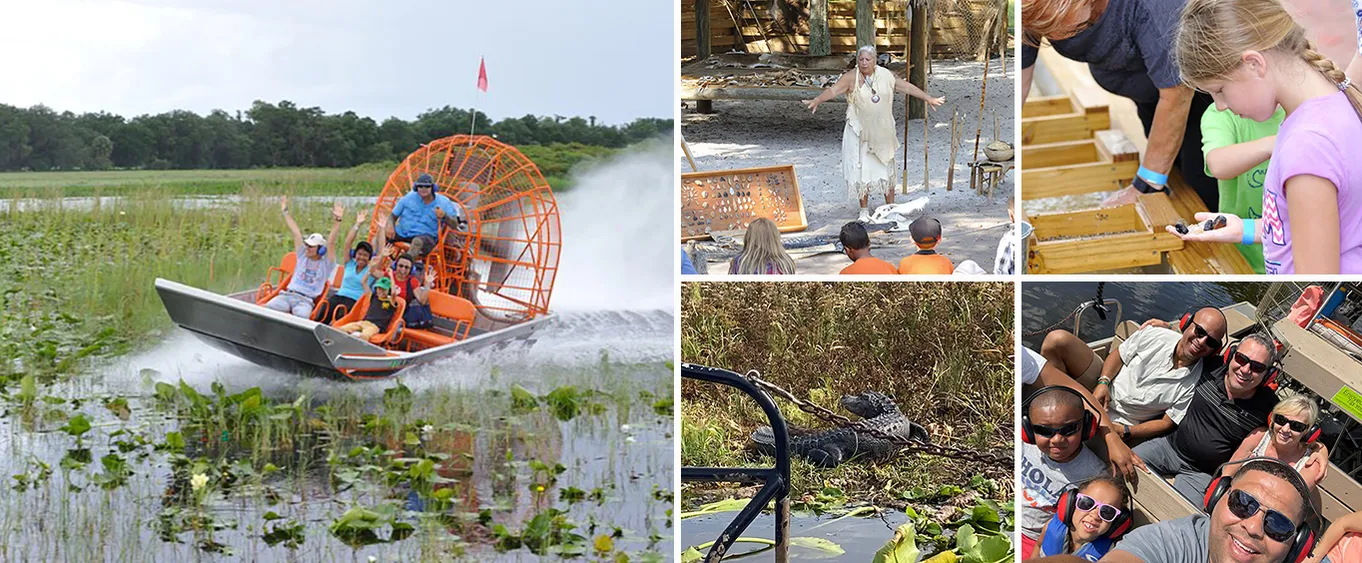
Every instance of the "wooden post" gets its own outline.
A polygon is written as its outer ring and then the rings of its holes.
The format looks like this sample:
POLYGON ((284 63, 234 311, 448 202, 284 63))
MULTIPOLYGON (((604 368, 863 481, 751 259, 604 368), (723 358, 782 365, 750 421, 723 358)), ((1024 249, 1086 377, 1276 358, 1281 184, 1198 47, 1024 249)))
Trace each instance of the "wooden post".
MULTIPOLYGON (((927 60, 929 26, 926 2, 920 2, 921 7, 913 7, 910 37, 910 47, 909 82, 926 93, 926 86, 928 65, 927 60)), ((926 118, 925 102, 914 98, 910 98, 907 119, 926 118)))
POLYGON ((810 0, 810 55, 819 56, 826 56, 831 54, 830 34, 828 24, 828 0, 810 0))
POLYGON ((977 162, 978 156, 979 142, 982 130, 982 121, 985 104, 987 82, 989 67, 988 61, 986 58, 981 87, 981 91, 980 112, 978 120, 978 127, 976 133, 976 137, 974 149, 974 154, 972 162, 977 162))
POLYGON ((869 45, 875 45, 875 17, 873 4, 872 0, 857 0, 856 5, 855 17, 856 21, 856 34, 857 48, 869 45))
POLYGON ((923 189, 925 192, 928 188, 929 184, 928 151, 928 136, 929 128, 928 119, 924 116, 923 121, 924 137, 923 148, 924 152, 923 169, 924 178, 923 189))
POLYGON ((957 123, 958 111, 953 110, 951 125, 951 138, 950 157, 946 189, 951 192, 953 186, 954 166, 959 142, 959 138, 957 134, 957 123))
MULTIPOLYGON (((694 0, 694 7, 696 18, 697 57, 702 60, 709 57, 711 53, 710 1, 711 0, 694 0)), ((697 103, 697 112, 706 114, 713 113, 712 101, 700 99, 697 103)))

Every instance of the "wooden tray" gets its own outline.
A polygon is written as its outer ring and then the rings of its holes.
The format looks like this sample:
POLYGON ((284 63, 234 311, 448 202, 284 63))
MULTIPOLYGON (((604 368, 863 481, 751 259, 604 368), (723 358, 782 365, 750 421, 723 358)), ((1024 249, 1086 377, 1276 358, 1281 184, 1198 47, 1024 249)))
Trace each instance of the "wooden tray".
POLYGON ((750 222, 758 218, 768 218, 775 222, 781 232, 795 232, 807 229, 808 224, 793 165, 683 173, 681 177, 681 201, 682 205, 681 236, 683 241, 707 238, 714 232, 745 230, 750 222))

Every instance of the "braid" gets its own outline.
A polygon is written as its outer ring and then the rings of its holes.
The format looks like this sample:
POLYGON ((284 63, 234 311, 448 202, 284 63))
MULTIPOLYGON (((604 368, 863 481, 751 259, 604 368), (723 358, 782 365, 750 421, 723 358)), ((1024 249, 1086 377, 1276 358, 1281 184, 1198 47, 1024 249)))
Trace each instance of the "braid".
MULTIPOLYGON (((1335 84, 1341 85, 1349 78, 1332 61, 1317 50, 1313 41, 1308 41, 1302 53, 1302 57, 1310 66, 1318 71, 1335 84)), ((1362 120, 1362 92, 1357 85, 1351 84, 1344 90, 1358 117, 1362 120)))

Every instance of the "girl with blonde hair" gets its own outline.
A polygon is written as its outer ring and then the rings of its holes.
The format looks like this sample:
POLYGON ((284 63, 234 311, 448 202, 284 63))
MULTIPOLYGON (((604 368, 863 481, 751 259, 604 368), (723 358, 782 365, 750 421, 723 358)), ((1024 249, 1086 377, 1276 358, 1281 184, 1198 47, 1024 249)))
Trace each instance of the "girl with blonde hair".
MULTIPOLYGON (((1272 457, 1292 465, 1297 470, 1312 489, 1326 476, 1329 464, 1327 447, 1317 442, 1319 436, 1318 423, 1320 412, 1314 401, 1305 395, 1284 391, 1285 398, 1278 402, 1269 416, 1268 426, 1254 430, 1243 442, 1230 459, 1237 460, 1253 457, 1272 457)), ((1227 465, 1223 473, 1227 475, 1234 475, 1240 466, 1236 465, 1227 465)))
POLYGON ((1221 215, 1228 220, 1225 228, 1179 236, 1189 240, 1263 245, 1266 273, 1362 273, 1362 208, 1362 159, 1355 158, 1362 143, 1362 92, 1305 37, 1305 30, 1293 20, 1278 0, 1187 0, 1175 43, 1178 64, 1185 82, 1210 94, 1218 107, 1256 121, 1267 121, 1279 105, 1287 114, 1277 135, 1264 186, 1261 220, 1226 214, 1198 213, 1195 218, 1200 222, 1221 215))
POLYGON ((778 228, 772 220, 765 218, 759 218, 750 223, 744 237, 744 247, 740 254, 732 259, 729 274, 795 274, 795 263, 782 246, 778 228))

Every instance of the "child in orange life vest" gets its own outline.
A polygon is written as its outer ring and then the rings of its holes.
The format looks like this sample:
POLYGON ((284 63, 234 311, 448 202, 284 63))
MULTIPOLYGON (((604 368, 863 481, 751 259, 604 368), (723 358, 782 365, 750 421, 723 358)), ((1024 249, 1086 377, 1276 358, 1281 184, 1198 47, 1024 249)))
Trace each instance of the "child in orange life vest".
POLYGON ((940 222, 933 217, 923 216, 913 221, 909 227, 910 233, 919 251, 902 259, 898 267, 898 273, 903 274, 953 274, 954 266, 949 258, 939 254, 934 250, 941 239, 942 231, 940 222))

